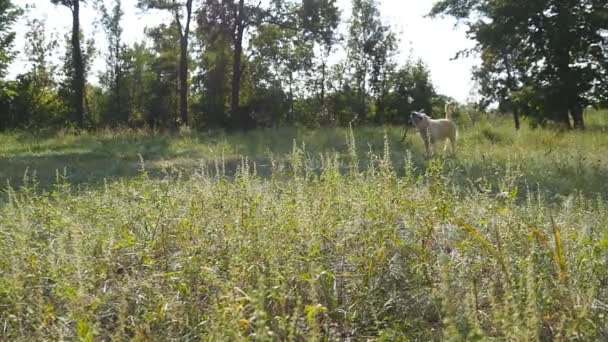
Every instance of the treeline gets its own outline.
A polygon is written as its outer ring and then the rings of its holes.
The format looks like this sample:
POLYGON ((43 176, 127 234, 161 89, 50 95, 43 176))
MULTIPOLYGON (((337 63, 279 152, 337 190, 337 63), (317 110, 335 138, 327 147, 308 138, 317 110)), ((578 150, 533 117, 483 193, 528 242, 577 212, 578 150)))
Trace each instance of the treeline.
POLYGON ((516 127, 519 127, 519 116, 524 115, 533 118, 532 122, 536 124, 552 121, 567 127, 584 128, 584 107, 589 106, 608 106, 608 0, 440 0, 434 4, 431 15, 448 15, 466 22, 469 36, 477 42, 476 48, 462 53, 478 53, 483 61, 473 74, 480 86, 480 91, 484 98, 482 106, 492 102, 498 102, 502 110, 513 112, 516 127))
MULTIPOLYGON (((413 109, 441 113, 448 98, 437 94, 430 79, 429 70, 422 61, 411 60, 403 66, 398 64, 398 41, 390 26, 383 22, 375 0, 352 0, 352 11, 346 21, 333 0, 170 0, 138 0, 137 5, 143 12, 163 11, 171 15, 172 21, 145 30, 146 40, 129 45, 123 39, 123 9, 121 0, 48 0, 57 5, 67 7, 72 15, 72 29, 61 39, 47 32, 44 22, 15 7, 11 0, 0 0, 0 95, 0 129, 58 127, 96 128, 117 126, 174 128, 185 125, 199 129, 220 127, 234 129, 297 124, 312 126, 358 123, 404 123, 413 109), (15 56, 13 25, 19 16, 26 16, 28 25, 24 54, 31 66, 13 80, 6 80, 6 71, 15 56), (80 24, 80 8, 92 5, 98 12, 108 49, 97 51, 95 42, 85 39, 80 24), (92 60, 99 55, 104 56, 106 64, 97 84, 90 83, 92 60), (336 60, 336 51, 346 51, 342 59, 336 60), (54 56, 59 52, 62 57, 58 64, 54 56), (341 22, 348 29, 339 31, 341 22)), ((604 1, 540 1, 444 0, 435 5, 432 14, 446 14, 468 19, 471 37, 479 41, 476 49, 467 53, 481 53, 483 63, 474 75, 481 87, 483 98, 479 108, 498 101, 502 110, 514 113, 517 127, 521 115, 533 116, 539 122, 550 120, 570 123, 570 114, 577 127, 583 127, 582 109, 585 105, 605 103, 608 98, 606 50, 606 5, 604 1)))
MULTIPOLYGON (((338 33, 341 16, 334 0, 294 1, 197 0, 177 1, 139 0, 138 7, 144 11, 167 11, 173 18, 170 22, 147 28, 145 41, 128 46, 123 39, 123 8, 120 0, 96 2, 53 0, 58 6, 67 6, 72 14, 73 28, 63 41, 46 33, 45 23, 35 18, 28 18, 28 29, 25 55, 31 67, 12 81, 3 80, 0 98, 0 127, 4 129, 58 126, 89 128, 112 126, 176 127, 186 125, 200 129, 214 127, 237 129, 291 124, 318 125, 344 125, 354 121, 380 123, 403 122, 410 110, 421 109, 432 111, 432 106, 441 107, 447 99, 436 94, 426 66, 420 60, 397 66, 397 39, 389 26, 382 22, 377 2, 369 0, 353 0, 352 16, 345 34, 338 33), (108 48, 97 52, 96 44, 82 36, 79 13, 83 5, 96 6, 108 48), (97 54, 104 55, 106 65, 97 85, 90 84, 92 59, 97 54), (344 60, 329 62, 337 49, 348 51, 344 60), (59 49, 64 51, 60 63, 56 63, 52 56, 59 49)), ((19 13, 7 0, 0 0, 13 23, 19 13)))

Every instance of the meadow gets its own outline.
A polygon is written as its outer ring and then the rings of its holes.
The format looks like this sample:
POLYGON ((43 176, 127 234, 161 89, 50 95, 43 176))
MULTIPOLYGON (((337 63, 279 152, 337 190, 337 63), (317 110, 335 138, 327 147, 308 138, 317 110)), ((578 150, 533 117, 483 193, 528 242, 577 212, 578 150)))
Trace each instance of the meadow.
POLYGON ((304 128, 262 129, 244 133, 196 132, 185 129, 173 134, 133 130, 110 130, 91 133, 57 132, 50 133, 14 132, 0 134, 0 328, 0 340, 20 341, 39 340, 210 340, 279 340, 283 341, 354 340, 547 340, 608 340, 608 115, 604 112, 588 113, 586 132, 523 128, 515 132, 509 119, 485 117, 461 122, 456 157, 439 152, 436 158, 426 159, 420 139, 412 130, 401 143, 402 127, 304 128))

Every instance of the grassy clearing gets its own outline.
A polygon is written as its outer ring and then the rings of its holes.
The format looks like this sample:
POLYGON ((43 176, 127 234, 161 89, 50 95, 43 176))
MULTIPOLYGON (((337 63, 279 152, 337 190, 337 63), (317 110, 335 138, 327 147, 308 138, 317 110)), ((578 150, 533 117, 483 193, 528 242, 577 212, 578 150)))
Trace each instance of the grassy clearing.
POLYGON ((352 134, 347 130, 267 130, 238 135, 207 134, 149 135, 139 132, 103 132, 92 135, 62 135, 44 138, 13 134, 0 136, 0 172, 13 186, 6 189, 0 207, 0 333, 3 340, 59 339, 174 340, 338 340, 342 339, 417 340, 604 340, 608 338, 608 206, 605 201, 608 140, 599 115, 589 132, 511 131, 508 121, 483 122, 462 131, 458 158, 422 159, 422 144, 411 134, 404 144, 397 144, 401 128, 360 128, 352 134), (37 177, 22 177, 26 167, 37 177), (66 165, 66 176, 55 176, 66 165))
MULTIPOLYGON (((289 128, 259 130, 236 134, 226 134, 219 132, 200 134, 185 130, 177 134, 153 134, 143 131, 106 131, 79 135, 67 132, 45 136, 38 136, 22 132, 0 135, 0 182, 17 188, 23 184, 24 178, 35 176, 41 188, 48 189, 57 181, 57 174, 67 177, 72 185, 98 186, 108 181, 138 176, 142 157, 151 177, 164 177, 168 169, 188 177, 203 164, 212 165, 217 161, 223 161, 227 174, 233 175, 243 156, 256 163, 259 176, 270 176, 270 160, 286 166, 294 143, 305 149, 305 159, 318 160, 320 155, 327 153, 339 153, 342 162, 347 162, 349 129, 329 128, 313 130, 289 128)), ((521 131, 515 132, 509 119, 482 120, 473 127, 460 127, 458 159, 444 158, 445 169, 457 180, 467 186, 471 181, 484 180, 496 185, 509 165, 519 166, 524 183, 519 188, 546 191, 555 196, 565 196, 581 192, 585 194, 608 193, 608 182, 603 181, 608 171, 608 159, 605 152, 608 148, 608 117, 605 112, 588 115, 588 129, 585 133, 529 129, 525 124, 521 131)), ((411 129, 405 142, 399 143, 402 127, 363 127, 355 129, 356 146, 363 168, 367 165, 369 153, 382 154, 384 135, 388 137, 391 149, 391 156, 398 173, 402 176, 404 156, 410 152, 417 174, 423 173, 427 162, 423 155, 423 146, 418 136, 411 129)))

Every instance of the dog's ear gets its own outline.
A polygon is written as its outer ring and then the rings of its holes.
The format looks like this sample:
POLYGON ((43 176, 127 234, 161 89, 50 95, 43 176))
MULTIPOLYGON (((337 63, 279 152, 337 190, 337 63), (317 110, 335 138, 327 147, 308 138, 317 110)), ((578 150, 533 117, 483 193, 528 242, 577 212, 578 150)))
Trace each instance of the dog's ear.
POLYGON ((420 109, 422 110, 414 111, 417 115, 417 116, 421 117, 428 116, 424 111, 424 109, 420 109))

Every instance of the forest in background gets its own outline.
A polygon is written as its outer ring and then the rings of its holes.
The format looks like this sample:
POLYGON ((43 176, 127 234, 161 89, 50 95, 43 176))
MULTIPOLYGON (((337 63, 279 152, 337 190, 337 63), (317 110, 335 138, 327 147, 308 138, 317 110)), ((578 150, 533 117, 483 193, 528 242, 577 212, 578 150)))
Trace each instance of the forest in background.
MULTIPOLYGON (((283 0, 261 1, 235 0, 137 0, 143 14, 161 10, 172 15, 172 21, 146 29, 146 38, 129 46, 123 39, 123 3, 119 0, 48 0, 70 9, 72 28, 63 38, 48 32, 44 21, 28 14, 28 8, 18 8, 12 0, 0 1, 0 129, 132 127, 175 128, 186 125, 199 130, 213 128, 238 129, 299 125, 314 127, 353 124, 403 124, 414 109, 441 116, 446 102, 454 100, 436 92, 424 61, 411 59, 403 65, 398 64, 398 42, 392 27, 383 21, 376 0, 352 0, 352 13, 340 13, 335 0, 283 0), (13 80, 5 77, 15 56, 14 24, 21 15, 27 19, 25 52, 30 66, 13 80), (98 50, 90 32, 82 32, 79 12, 84 5, 97 9, 108 49, 98 50), (106 64, 97 84, 91 83, 91 63, 95 55, 104 55, 106 64), (345 51, 343 59, 335 61, 331 58, 338 51, 345 51), (63 57, 58 61, 53 58, 58 50, 63 57)), ((461 51, 460 55, 475 54, 481 57, 481 63, 473 72, 481 97, 480 101, 460 107, 482 112, 497 103, 499 112, 511 114, 518 129, 521 117, 528 117, 533 125, 553 122, 570 127, 584 128, 584 108, 588 106, 604 107, 608 101, 608 6, 603 0, 542 0, 526 1, 466 0, 442 0, 435 3, 430 16, 452 16, 468 27, 468 36, 476 42, 475 48, 461 51)))

